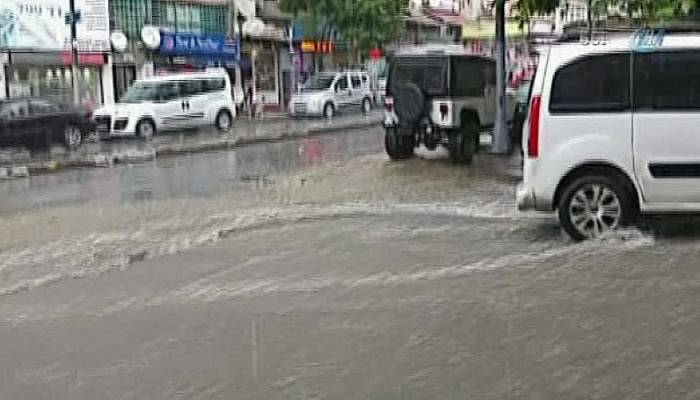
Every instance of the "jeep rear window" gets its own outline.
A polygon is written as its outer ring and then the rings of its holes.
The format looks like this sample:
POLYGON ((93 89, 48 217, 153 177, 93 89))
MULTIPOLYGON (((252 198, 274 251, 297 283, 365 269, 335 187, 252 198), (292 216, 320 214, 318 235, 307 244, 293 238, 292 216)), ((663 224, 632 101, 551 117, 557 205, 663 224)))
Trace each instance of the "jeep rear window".
POLYGON ((421 58, 417 59, 395 59, 389 77, 388 94, 391 94, 397 86, 407 83, 414 83, 425 93, 432 96, 445 94, 445 64, 443 59, 430 59, 421 58))
POLYGON ((453 58, 452 63, 450 95, 460 97, 460 96, 467 97, 482 96, 484 93, 484 89, 487 83, 495 85, 495 82, 491 82, 495 77, 495 66, 493 62, 487 60, 471 58, 472 59, 460 58, 453 58))

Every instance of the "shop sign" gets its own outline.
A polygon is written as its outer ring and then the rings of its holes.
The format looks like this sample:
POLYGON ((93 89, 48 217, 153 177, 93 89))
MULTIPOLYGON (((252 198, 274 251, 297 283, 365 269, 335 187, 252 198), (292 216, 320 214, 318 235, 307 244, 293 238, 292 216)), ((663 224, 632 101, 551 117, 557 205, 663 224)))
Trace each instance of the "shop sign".
MULTIPOLYGON (((69 0, 1 0, 0 5, 0 47, 15 49, 31 49, 47 51, 57 51, 70 49, 71 45, 70 25, 65 24, 70 15, 69 0)), ((110 50, 108 0, 75 0, 76 12, 80 13, 80 19, 77 23, 77 43, 79 51, 98 52, 110 50)))
POLYGON ((226 60, 238 60, 239 46, 238 41, 218 35, 200 35, 189 33, 177 33, 161 32, 160 53, 164 55, 179 56, 190 56, 204 58, 226 60))
POLYGON ((335 51, 335 43, 332 41, 325 41, 303 40, 300 47, 302 52, 309 53, 331 53, 335 51))

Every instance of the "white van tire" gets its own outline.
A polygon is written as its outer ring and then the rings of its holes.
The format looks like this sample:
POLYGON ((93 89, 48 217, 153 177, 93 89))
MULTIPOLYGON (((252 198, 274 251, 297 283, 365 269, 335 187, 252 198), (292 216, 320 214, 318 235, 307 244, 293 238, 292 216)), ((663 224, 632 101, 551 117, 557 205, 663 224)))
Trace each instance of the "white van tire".
POLYGON ((215 118, 215 125, 218 131, 223 132, 228 132, 231 128, 233 124, 233 119, 232 115, 230 111, 225 109, 221 109, 217 114, 215 118))
POLYGON ((560 223, 565 232, 575 241, 579 241, 598 237, 607 232, 633 222, 636 216, 636 209, 634 196, 623 182, 608 176, 591 174, 582 176, 573 180, 564 188, 558 205, 558 214, 560 223))
POLYGON ((328 119, 332 119, 335 113, 335 108, 333 104, 329 102, 324 105, 323 112, 323 116, 328 119))
POLYGON ((367 114, 371 111, 372 105, 370 98, 364 98, 361 105, 361 110, 363 114, 367 114))
POLYGON ((144 140, 151 140, 156 132, 155 124, 149 119, 141 119, 137 124, 135 128, 135 135, 140 138, 144 140))

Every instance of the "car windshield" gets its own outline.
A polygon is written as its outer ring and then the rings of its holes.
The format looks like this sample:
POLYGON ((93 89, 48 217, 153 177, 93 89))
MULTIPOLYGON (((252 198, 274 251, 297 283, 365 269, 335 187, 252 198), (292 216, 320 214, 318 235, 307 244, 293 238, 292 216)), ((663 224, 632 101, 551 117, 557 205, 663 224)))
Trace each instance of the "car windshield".
POLYGON ((335 75, 316 75, 309 78, 303 86, 303 90, 307 91, 318 90, 324 90, 330 88, 332 83, 335 78, 335 75))
POLYGON ((134 102, 153 101, 158 100, 159 92, 159 87, 162 86, 155 83, 151 83, 137 82, 130 87, 125 94, 121 100, 121 101, 126 102, 134 102))

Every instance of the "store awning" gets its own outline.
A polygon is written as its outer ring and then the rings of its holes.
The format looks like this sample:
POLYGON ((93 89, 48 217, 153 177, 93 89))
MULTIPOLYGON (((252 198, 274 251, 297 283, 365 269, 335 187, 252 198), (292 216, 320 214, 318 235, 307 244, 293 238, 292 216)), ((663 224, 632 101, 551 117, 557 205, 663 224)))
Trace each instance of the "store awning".
MULTIPOLYGON (((495 36, 495 21, 490 19, 489 20, 471 21, 462 25, 462 39, 493 39, 495 36)), ((507 37, 519 37, 526 36, 525 29, 521 28, 519 22, 515 21, 506 21, 506 25, 505 29, 507 37)))

